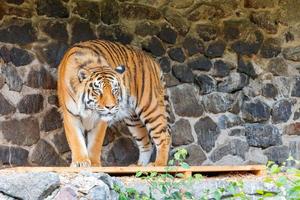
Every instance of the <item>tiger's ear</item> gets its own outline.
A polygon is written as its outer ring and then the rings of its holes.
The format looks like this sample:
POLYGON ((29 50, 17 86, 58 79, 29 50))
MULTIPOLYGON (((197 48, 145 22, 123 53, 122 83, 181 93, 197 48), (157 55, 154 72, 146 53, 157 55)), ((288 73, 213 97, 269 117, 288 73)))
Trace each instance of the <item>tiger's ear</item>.
POLYGON ((80 70, 79 68, 78 74, 78 78, 81 83, 83 80, 88 78, 90 74, 91 73, 87 70, 83 68, 81 68, 80 70))
POLYGON ((125 66, 124 65, 120 65, 116 67, 115 70, 117 72, 120 74, 123 74, 125 70, 125 66))

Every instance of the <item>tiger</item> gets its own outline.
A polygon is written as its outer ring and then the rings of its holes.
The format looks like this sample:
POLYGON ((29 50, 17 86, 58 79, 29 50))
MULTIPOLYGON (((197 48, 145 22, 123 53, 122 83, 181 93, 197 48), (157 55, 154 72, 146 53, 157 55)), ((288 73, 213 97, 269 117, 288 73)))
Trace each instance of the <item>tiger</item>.
POLYGON ((168 106, 168 96, 165 89, 162 72, 158 63, 148 54, 132 46, 104 40, 90 40, 74 44, 64 55, 58 67, 58 73, 57 88, 60 111, 62 116, 66 138, 71 150, 71 167, 80 167, 101 166, 101 154, 102 146, 107 128, 118 121, 124 121, 136 142, 139 152, 139 157, 136 164, 140 166, 163 166, 167 165, 171 142, 170 128, 168 122, 169 117, 168 106), (155 146, 156 150, 156 157, 153 163, 149 161, 155 146))

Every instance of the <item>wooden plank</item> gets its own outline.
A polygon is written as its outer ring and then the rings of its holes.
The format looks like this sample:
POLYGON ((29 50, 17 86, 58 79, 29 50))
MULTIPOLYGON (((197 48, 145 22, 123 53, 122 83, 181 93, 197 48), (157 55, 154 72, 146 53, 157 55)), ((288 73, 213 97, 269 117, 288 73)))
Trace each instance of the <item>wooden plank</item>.
POLYGON ((179 172, 183 173, 187 176, 189 176, 193 173, 198 173, 221 172, 251 172, 257 174, 261 174, 265 171, 266 167, 263 165, 246 165, 242 166, 190 166, 188 169, 180 167, 171 167, 167 170, 166 167, 149 167, 151 166, 143 167, 138 166, 120 167, 94 167, 84 168, 62 167, 18 167, 8 168, 0 170, 0 171, 15 172, 47 172, 70 173, 77 173, 81 171, 98 172, 104 172, 110 174, 134 174, 139 171, 144 172, 155 172, 164 173, 166 172, 171 173, 175 173, 179 172))

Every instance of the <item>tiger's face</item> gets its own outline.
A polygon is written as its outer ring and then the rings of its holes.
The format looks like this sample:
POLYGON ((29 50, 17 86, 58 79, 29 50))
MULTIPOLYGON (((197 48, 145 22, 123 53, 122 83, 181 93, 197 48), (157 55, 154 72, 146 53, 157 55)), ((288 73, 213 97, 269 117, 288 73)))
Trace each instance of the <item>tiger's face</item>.
POLYGON ((84 93, 82 97, 83 102, 86 108, 95 111, 99 116, 101 118, 108 121, 115 117, 118 112, 120 108, 120 103, 122 100, 122 84, 120 74, 124 72, 125 68, 126 67, 122 66, 115 70, 110 68, 103 70, 90 73, 88 77, 84 77, 88 74, 82 74, 82 72, 79 72, 79 80, 81 81, 86 78, 85 84, 84 93))

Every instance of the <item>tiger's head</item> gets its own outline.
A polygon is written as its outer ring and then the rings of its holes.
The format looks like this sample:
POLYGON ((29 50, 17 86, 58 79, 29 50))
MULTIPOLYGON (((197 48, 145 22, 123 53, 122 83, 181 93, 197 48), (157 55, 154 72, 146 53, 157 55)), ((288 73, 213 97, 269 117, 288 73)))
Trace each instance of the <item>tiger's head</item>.
POLYGON ((82 96, 82 101, 87 109, 91 110, 96 111, 100 118, 108 121, 112 119, 118 112, 120 108, 120 102, 122 101, 123 85, 122 80, 122 76, 125 70, 125 66, 121 65, 114 69, 107 67, 103 67, 96 71, 91 72, 85 69, 80 69, 78 72, 78 77, 80 82, 84 84, 84 92, 82 96))

